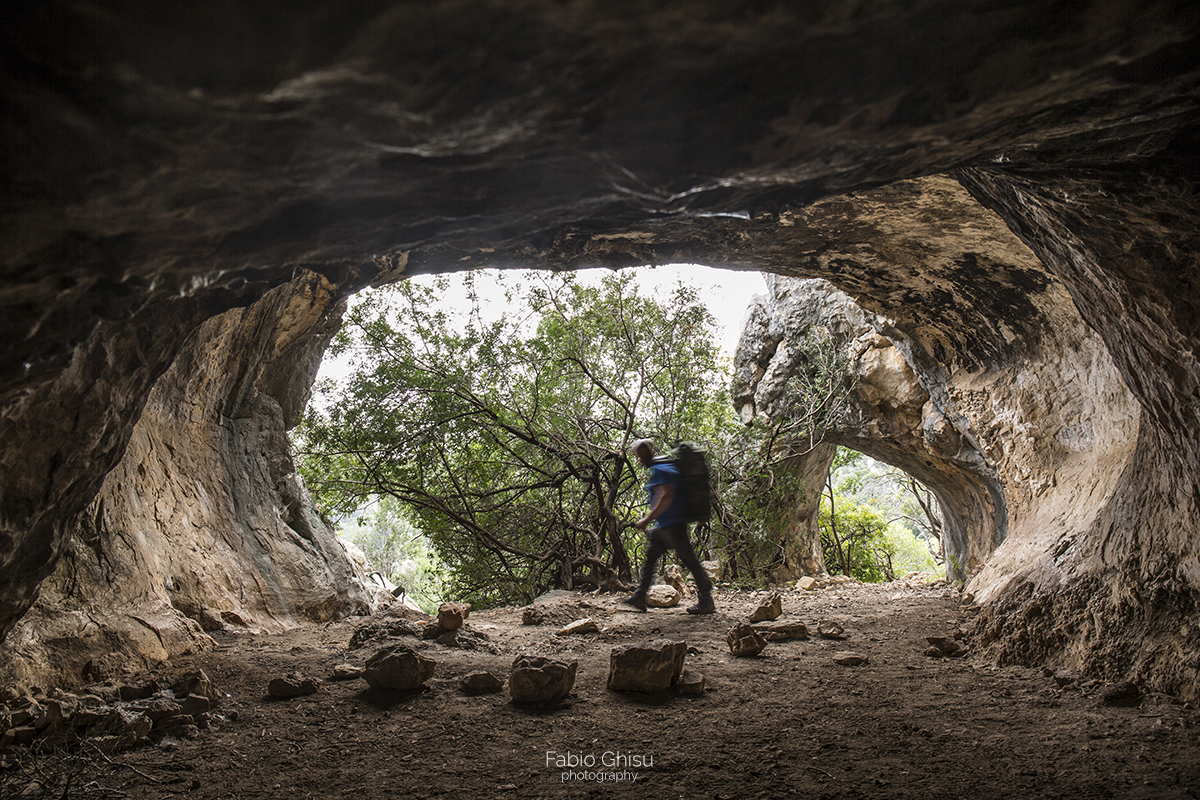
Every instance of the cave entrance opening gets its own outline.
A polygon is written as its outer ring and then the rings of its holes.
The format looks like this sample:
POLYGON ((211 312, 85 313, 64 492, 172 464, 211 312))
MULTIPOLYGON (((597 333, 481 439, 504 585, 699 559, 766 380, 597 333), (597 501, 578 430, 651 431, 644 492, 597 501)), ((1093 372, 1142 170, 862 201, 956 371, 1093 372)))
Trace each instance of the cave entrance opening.
MULTIPOLYGON (((752 505, 745 490, 742 426, 730 402, 731 364, 750 298, 766 287, 760 274, 674 264, 665 268, 568 272, 483 270, 419 277, 359 294, 335 340, 304 422, 295 430, 294 447, 306 482, 327 519, 340 520, 343 538, 363 532, 361 508, 385 496, 399 502, 401 523, 378 531, 383 514, 372 513, 366 550, 387 551, 370 545, 393 540, 414 544, 413 528, 420 532, 441 575, 433 576, 443 598, 464 600, 483 606, 528 602, 550 588, 629 587, 644 560, 645 537, 632 525, 642 514, 644 474, 627 449, 634 439, 651 438, 663 453, 672 442, 690 440, 704 443, 744 506, 752 505)), ((423 588, 395 567, 422 561, 410 553, 366 566, 419 596, 423 588)), ((714 549, 728 536, 718 525, 714 549)), ((740 525, 745 515, 731 515, 724 521, 740 525)), ((757 571, 765 582, 765 559, 757 571)))
POLYGON ((944 517, 940 502, 933 490, 905 471, 856 450, 838 446, 835 451, 823 485, 816 526, 826 567, 830 573, 841 574, 866 582, 877 582, 902 578, 912 573, 946 573, 948 565, 943 535, 944 517))

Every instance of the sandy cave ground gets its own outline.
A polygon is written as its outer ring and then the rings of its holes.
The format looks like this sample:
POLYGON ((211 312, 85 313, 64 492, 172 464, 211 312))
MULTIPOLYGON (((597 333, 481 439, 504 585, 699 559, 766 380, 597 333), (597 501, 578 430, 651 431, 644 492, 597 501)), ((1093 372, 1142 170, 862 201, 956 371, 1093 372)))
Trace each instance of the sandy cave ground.
POLYGON ((972 654, 960 659, 927 658, 925 636, 950 636, 973 615, 953 590, 896 582, 784 592, 782 618, 805 621, 814 633, 808 640, 771 643, 757 659, 731 658, 724 635, 762 600, 764 593, 718 591, 718 615, 690 618, 681 606, 642 614, 622 608, 613 595, 562 594, 540 601, 547 620, 540 626, 523 625, 521 608, 473 612, 466 627, 486 637, 501 653, 459 649, 405 637, 440 663, 425 692, 410 696, 372 690, 361 680, 327 681, 335 664, 360 664, 382 644, 346 647, 361 618, 274 635, 220 634, 218 648, 164 665, 165 675, 202 668, 226 695, 214 725, 190 741, 171 739, 92 763, 75 781, 141 798, 409 798, 622 797, 719 798, 1200 798, 1200 711, 1169 697, 1149 695, 1136 707, 1109 707, 1100 700, 1104 685, 1083 679, 1070 683, 1047 669, 994 666, 972 654), (685 640, 691 648, 685 666, 704 675, 709 689, 702 696, 619 694, 605 689, 610 649, 620 644, 659 638, 685 640), (461 676, 482 668, 504 677, 519 651, 579 659, 578 678, 569 700, 553 710, 513 706, 507 693, 469 697, 458 686, 461 676), (266 698, 268 680, 293 671, 324 679, 317 694, 284 700, 266 698), (598 621, 601 632, 558 638, 559 626, 585 616, 598 621), (817 622, 840 622, 847 636, 839 642, 814 635, 817 622), (552 763, 567 752, 598 766, 565 771, 552 763), (864 666, 838 666, 832 656, 849 649, 870 659, 864 666))

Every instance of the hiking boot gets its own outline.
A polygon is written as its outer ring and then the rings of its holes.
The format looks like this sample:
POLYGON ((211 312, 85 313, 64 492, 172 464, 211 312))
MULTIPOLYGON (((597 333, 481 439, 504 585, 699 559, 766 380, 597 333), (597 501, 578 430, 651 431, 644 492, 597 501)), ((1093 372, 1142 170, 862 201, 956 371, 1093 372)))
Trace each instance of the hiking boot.
POLYGON ((625 598, 620 602, 623 604, 632 607, 640 611, 645 612, 649 609, 644 595, 642 595, 635 593, 625 598))
POLYGON ((693 615, 714 614, 716 611, 715 603, 711 597, 709 598, 702 598, 698 603, 687 608, 687 613, 693 615))

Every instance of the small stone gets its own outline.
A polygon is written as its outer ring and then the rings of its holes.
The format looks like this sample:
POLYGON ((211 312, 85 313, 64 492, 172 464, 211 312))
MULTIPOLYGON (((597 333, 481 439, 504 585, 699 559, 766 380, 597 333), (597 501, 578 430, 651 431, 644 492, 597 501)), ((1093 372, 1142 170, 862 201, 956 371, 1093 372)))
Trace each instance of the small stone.
POLYGON ((212 706, 211 701, 206 697, 198 695, 190 695, 178 701, 180 708, 180 713, 188 716, 197 717, 208 712, 212 706))
POLYGON ((523 610, 522 615, 522 624, 531 626, 536 625, 541 625, 545 620, 545 615, 541 610, 533 607, 528 607, 523 610))
POLYGON ((1116 707, 1134 707, 1140 704, 1142 697, 1141 693, 1137 686, 1131 682, 1127 681, 1122 683, 1107 686, 1101 693, 1101 701, 1105 706, 1116 707))
POLYGON ((808 638, 808 629, 804 623, 796 621, 785 621, 767 625, 759 625, 755 628, 770 642, 779 641, 802 640, 808 638))
POLYGON ((187 726, 194 726, 195 721, 193 717, 189 715, 176 715, 164 718, 155 722, 154 731, 166 731, 181 728, 187 726))
POLYGON ((464 692, 470 695, 494 694, 502 690, 504 683, 501 679, 486 671, 477 671, 468 674, 462 678, 461 685, 464 692))
POLYGON ((720 580, 723 576, 723 571, 722 566, 719 561, 713 560, 702 561, 701 566, 707 573, 710 579, 715 580, 713 581, 720 580))
POLYGON ((945 658, 945 653, 940 648, 934 645, 931 645, 923 651, 925 656, 933 658, 945 658))
POLYGON ((311 694, 318 692, 318 685, 314 680, 305 677, 298 673, 292 673, 288 675, 273 679, 268 683, 268 695, 275 698, 287 698, 311 694))
POLYGON ((965 654, 967 648, 957 641, 951 638, 934 636, 932 637, 926 637, 928 643, 934 647, 938 648, 943 655, 950 657, 958 657, 965 654))
POLYGON ((813 590, 817 585, 817 579, 811 576, 803 576, 796 582, 796 586, 800 589, 807 591, 813 590))
POLYGON ((557 636, 568 636, 576 634, 591 633, 599 632, 598 624, 590 617, 573 621, 557 631, 557 636))
POLYGON ((221 699, 221 693, 212 683, 202 670, 186 674, 172 686, 172 691, 178 699, 190 695, 198 695, 206 697, 211 701, 216 702, 221 699))
POLYGON ((606 687, 615 691, 634 691, 650 693, 666 690, 677 682, 682 672, 687 649, 686 643, 681 641, 657 640, 647 645, 630 644, 613 648, 610 654, 610 667, 606 687))
POLYGON ((557 703, 566 697, 573 687, 578 665, 576 661, 564 662, 544 657, 525 655, 517 657, 513 663, 513 669, 508 681, 510 694, 514 703, 535 703, 542 704, 557 703))
POLYGON ((677 605, 681 598, 681 593, 674 587, 668 584, 658 584, 651 587, 647 593, 645 598, 647 605, 651 607, 664 608, 673 607, 677 605))
POLYGON ((334 666, 330 675, 330 680, 335 681, 343 681, 361 678, 364 670, 360 667, 346 663, 342 663, 334 666))
POLYGON ((1061 669, 1054 671, 1052 676, 1055 683, 1059 686, 1063 687, 1068 686, 1076 682, 1079 676, 1073 672, 1067 669, 1061 669))
POLYGON ((408 691, 418 689, 434 674, 437 662, 418 653, 407 645, 399 644, 378 650, 366 663, 362 676, 372 688, 408 691))
POLYGON ((767 645, 766 639, 749 624, 740 624, 731 629, 727 635, 727 643, 732 654, 736 657, 749 657, 758 656, 767 645))
POLYGON ((687 670, 684 670, 678 682, 678 687, 680 692, 685 695, 694 696, 698 696, 703 694, 706 689, 704 675, 687 670))
POLYGON ((667 566, 664 572, 664 581, 676 589, 682 597, 687 595, 687 588, 683 570, 679 565, 672 564, 667 566))
POLYGON ((752 613, 750 617, 750 623, 776 620, 782 613, 782 600, 779 594, 775 593, 764 600, 752 613))
POLYGON ((857 666, 869 663, 869 661, 866 657, 851 651, 843 651, 834 655, 833 659, 836 664, 847 666, 857 666))
POLYGON ((845 638, 844 627, 835 621, 827 620, 819 623, 817 629, 818 634, 824 638, 838 640, 845 638))
POLYGON ((79 728, 86 728, 100 723, 107 718, 109 711, 102 707, 99 708, 82 708, 76 712, 71 721, 72 726, 79 728))
POLYGON ((437 611, 438 623, 444 631, 451 631, 460 629, 468 617, 471 605, 457 602, 442 603, 437 611))

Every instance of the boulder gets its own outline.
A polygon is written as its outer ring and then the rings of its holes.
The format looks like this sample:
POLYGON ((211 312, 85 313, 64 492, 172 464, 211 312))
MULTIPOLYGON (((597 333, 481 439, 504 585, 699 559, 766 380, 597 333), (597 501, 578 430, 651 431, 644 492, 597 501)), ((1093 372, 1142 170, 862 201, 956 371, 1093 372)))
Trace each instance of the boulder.
POLYGON ((687 644, 681 641, 657 640, 645 645, 630 644, 617 647, 611 651, 607 688, 616 691, 634 691, 651 693, 667 690, 679 680, 687 650, 687 644))
POLYGON ((783 621, 770 624, 759 624, 754 627, 769 642, 780 641, 799 640, 808 639, 808 628, 803 622, 795 621, 783 621))
POLYGON ((437 662, 417 652, 407 645, 399 644, 378 650, 366 663, 362 676, 372 688, 408 691, 421 687, 434 674, 437 662))
POLYGON ((773 593, 759 604, 757 608, 751 613, 750 620, 751 623, 775 620, 782 615, 782 597, 777 593, 773 593))
POLYGON ((767 640, 749 624, 740 624, 731 629, 727 635, 727 643, 732 654, 737 657, 751 657, 759 655, 767 644, 767 640))
POLYGON ((521 655, 514 660, 512 672, 509 677, 509 690, 514 703, 547 704, 559 702, 567 696, 573 687, 578 665, 576 661, 566 662, 544 657, 528 655, 521 655))
POLYGON ((658 584, 651 587, 645 598, 647 605, 651 607, 665 608, 677 606, 681 598, 681 594, 679 590, 669 584, 658 584))
POLYGON ((817 585, 817 580, 811 576, 803 576, 796 581, 796 587, 806 591, 812 591, 817 585))

